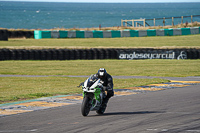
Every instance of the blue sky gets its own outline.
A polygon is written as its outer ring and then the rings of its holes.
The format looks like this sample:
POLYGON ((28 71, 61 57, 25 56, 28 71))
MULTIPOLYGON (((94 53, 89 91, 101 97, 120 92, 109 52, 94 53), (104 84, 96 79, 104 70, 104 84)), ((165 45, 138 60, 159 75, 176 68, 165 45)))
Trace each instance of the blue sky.
POLYGON ((1 1, 32 1, 39 2, 37 1, 48 2, 83 2, 98 3, 157 3, 172 2, 200 2, 200 0, 0 0, 1 1))

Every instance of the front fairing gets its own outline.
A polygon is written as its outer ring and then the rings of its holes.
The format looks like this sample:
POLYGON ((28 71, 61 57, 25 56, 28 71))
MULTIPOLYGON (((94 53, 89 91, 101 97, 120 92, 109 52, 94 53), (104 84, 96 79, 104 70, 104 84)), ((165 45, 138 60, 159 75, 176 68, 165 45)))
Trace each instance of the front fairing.
POLYGON ((103 98, 105 94, 102 89, 103 86, 101 80, 94 75, 91 75, 84 83, 82 87, 83 93, 83 97, 89 97, 91 99, 90 103, 91 101, 90 105, 91 103, 91 109, 89 110, 98 110, 100 107, 102 103, 103 98))
POLYGON ((82 88, 84 92, 93 92, 94 93, 95 92, 97 88, 99 88, 100 79, 93 75, 91 75, 84 83, 82 87, 82 88))

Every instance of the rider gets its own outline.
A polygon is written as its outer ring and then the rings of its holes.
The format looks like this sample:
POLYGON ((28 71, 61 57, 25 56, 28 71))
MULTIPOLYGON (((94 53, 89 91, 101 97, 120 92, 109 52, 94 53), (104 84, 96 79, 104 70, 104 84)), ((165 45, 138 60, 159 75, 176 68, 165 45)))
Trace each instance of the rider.
POLYGON ((104 68, 100 68, 96 74, 95 75, 103 81, 103 87, 106 92, 107 90, 107 94, 106 96, 103 100, 103 102, 102 106, 105 107, 106 107, 109 100, 113 95, 114 97, 113 84, 113 80, 111 75, 107 73, 105 69, 104 68))

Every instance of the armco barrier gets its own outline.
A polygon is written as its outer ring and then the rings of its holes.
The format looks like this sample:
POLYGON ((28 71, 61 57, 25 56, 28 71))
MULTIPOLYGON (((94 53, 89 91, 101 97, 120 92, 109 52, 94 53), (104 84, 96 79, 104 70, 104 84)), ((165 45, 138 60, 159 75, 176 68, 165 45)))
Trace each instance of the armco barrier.
POLYGON ((150 49, 37 49, 29 49, 31 50, 23 49, 0 49, 0 60, 84 60, 103 59, 126 59, 130 60, 135 59, 200 59, 200 49, 152 49, 148 48, 150 49))
POLYGON ((76 38, 85 38, 85 36, 84 31, 76 31, 76 38))
POLYGON ((130 37, 139 37, 139 31, 137 30, 130 30, 130 37))
POLYGON ((93 38, 103 38, 103 32, 101 31, 93 31, 93 38))
POLYGON ((121 32, 117 30, 115 31, 116 30, 111 30, 111 34, 112 38, 119 37, 121 37, 121 32))
POLYGON ((147 32, 147 36, 156 36, 156 30, 154 29, 148 29, 147 32))
POLYGON ((112 36, 111 31, 106 30, 108 31, 103 31, 103 38, 111 38, 112 36))
POLYGON ((178 35, 182 35, 182 33, 181 28, 177 28, 179 29, 173 29, 173 34, 174 36, 178 35))
POLYGON ((84 31, 85 33, 85 38, 93 38, 93 31, 84 31))
POLYGON ((60 34, 59 31, 51 31, 51 38, 60 38, 60 34))
POLYGON ((165 32, 164 29, 159 29, 161 30, 156 30, 156 36, 165 36, 165 32))
POLYGON ((181 28, 182 35, 190 35, 191 33, 190 28, 181 28))
POLYGON ((158 29, 156 30, 152 29, 140 31, 141 30, 128 30, 114 31, 110 30, 104 31, 42 31, 38 30, 32 31, 24 31, 20 30, 15 31, 5 30, 0 30, 0 40, 8 40, 8 38, 33 38, 37 39, 48 38, 105 38, 124 37, 134 37, 153 36, 166 36, 183 35, 200 34, 200 27, 191 27, 189 28, 168 29, 158 29))
POLYGON ((106 38, 125 37, 137 37, 156 36, 169 36, 184 35, 199 34, 200 32, 200 27, 193 27, 189 28, 183 28, 165 29, 160 29, 154 30, 156 29, 140 30, 116 30, 98 31, 37 31, 39 30, 34 31, 34 35, 35 39, 50 38, 106 38))
POLYGON ((68 37, 71 38, 76 38, 76 31, 68 31, 68 37))
POLYGON ((168 36, 173 36, 173 29, 164 29, 164 33, 166 33, 163 35, 168 36))
POLYGON ((122 30, 121 33, 121 37, 130 37, 130 30, 122 30))
POLYGON ((191 27, 190 30, 191 34, 199 34, 200 32, 200 26, 199 28, 197 27, 191 27))
POLYGON ((68 31, 59 31, 60 37, 61 38, 67 38, 68 36, 68 31))

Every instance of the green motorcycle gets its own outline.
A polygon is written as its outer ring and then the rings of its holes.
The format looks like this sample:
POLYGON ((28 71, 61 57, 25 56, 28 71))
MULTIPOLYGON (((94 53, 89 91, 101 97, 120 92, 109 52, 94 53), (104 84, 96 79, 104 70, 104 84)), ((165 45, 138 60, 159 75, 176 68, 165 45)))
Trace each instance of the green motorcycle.
POLYGON ((105 112, 106 107, 103 107, 102 104, 103 100, 106 96, 105 91, 103 88, 103 81, 102 81, 94 75, 91 75, 85 82, 81 83, 83 92, 83 99, 81 108, 81 112, 83 116, 87 116, 88 115, 90 111, 96 111, 96 113, 101 115, 102 114, 105 112))

